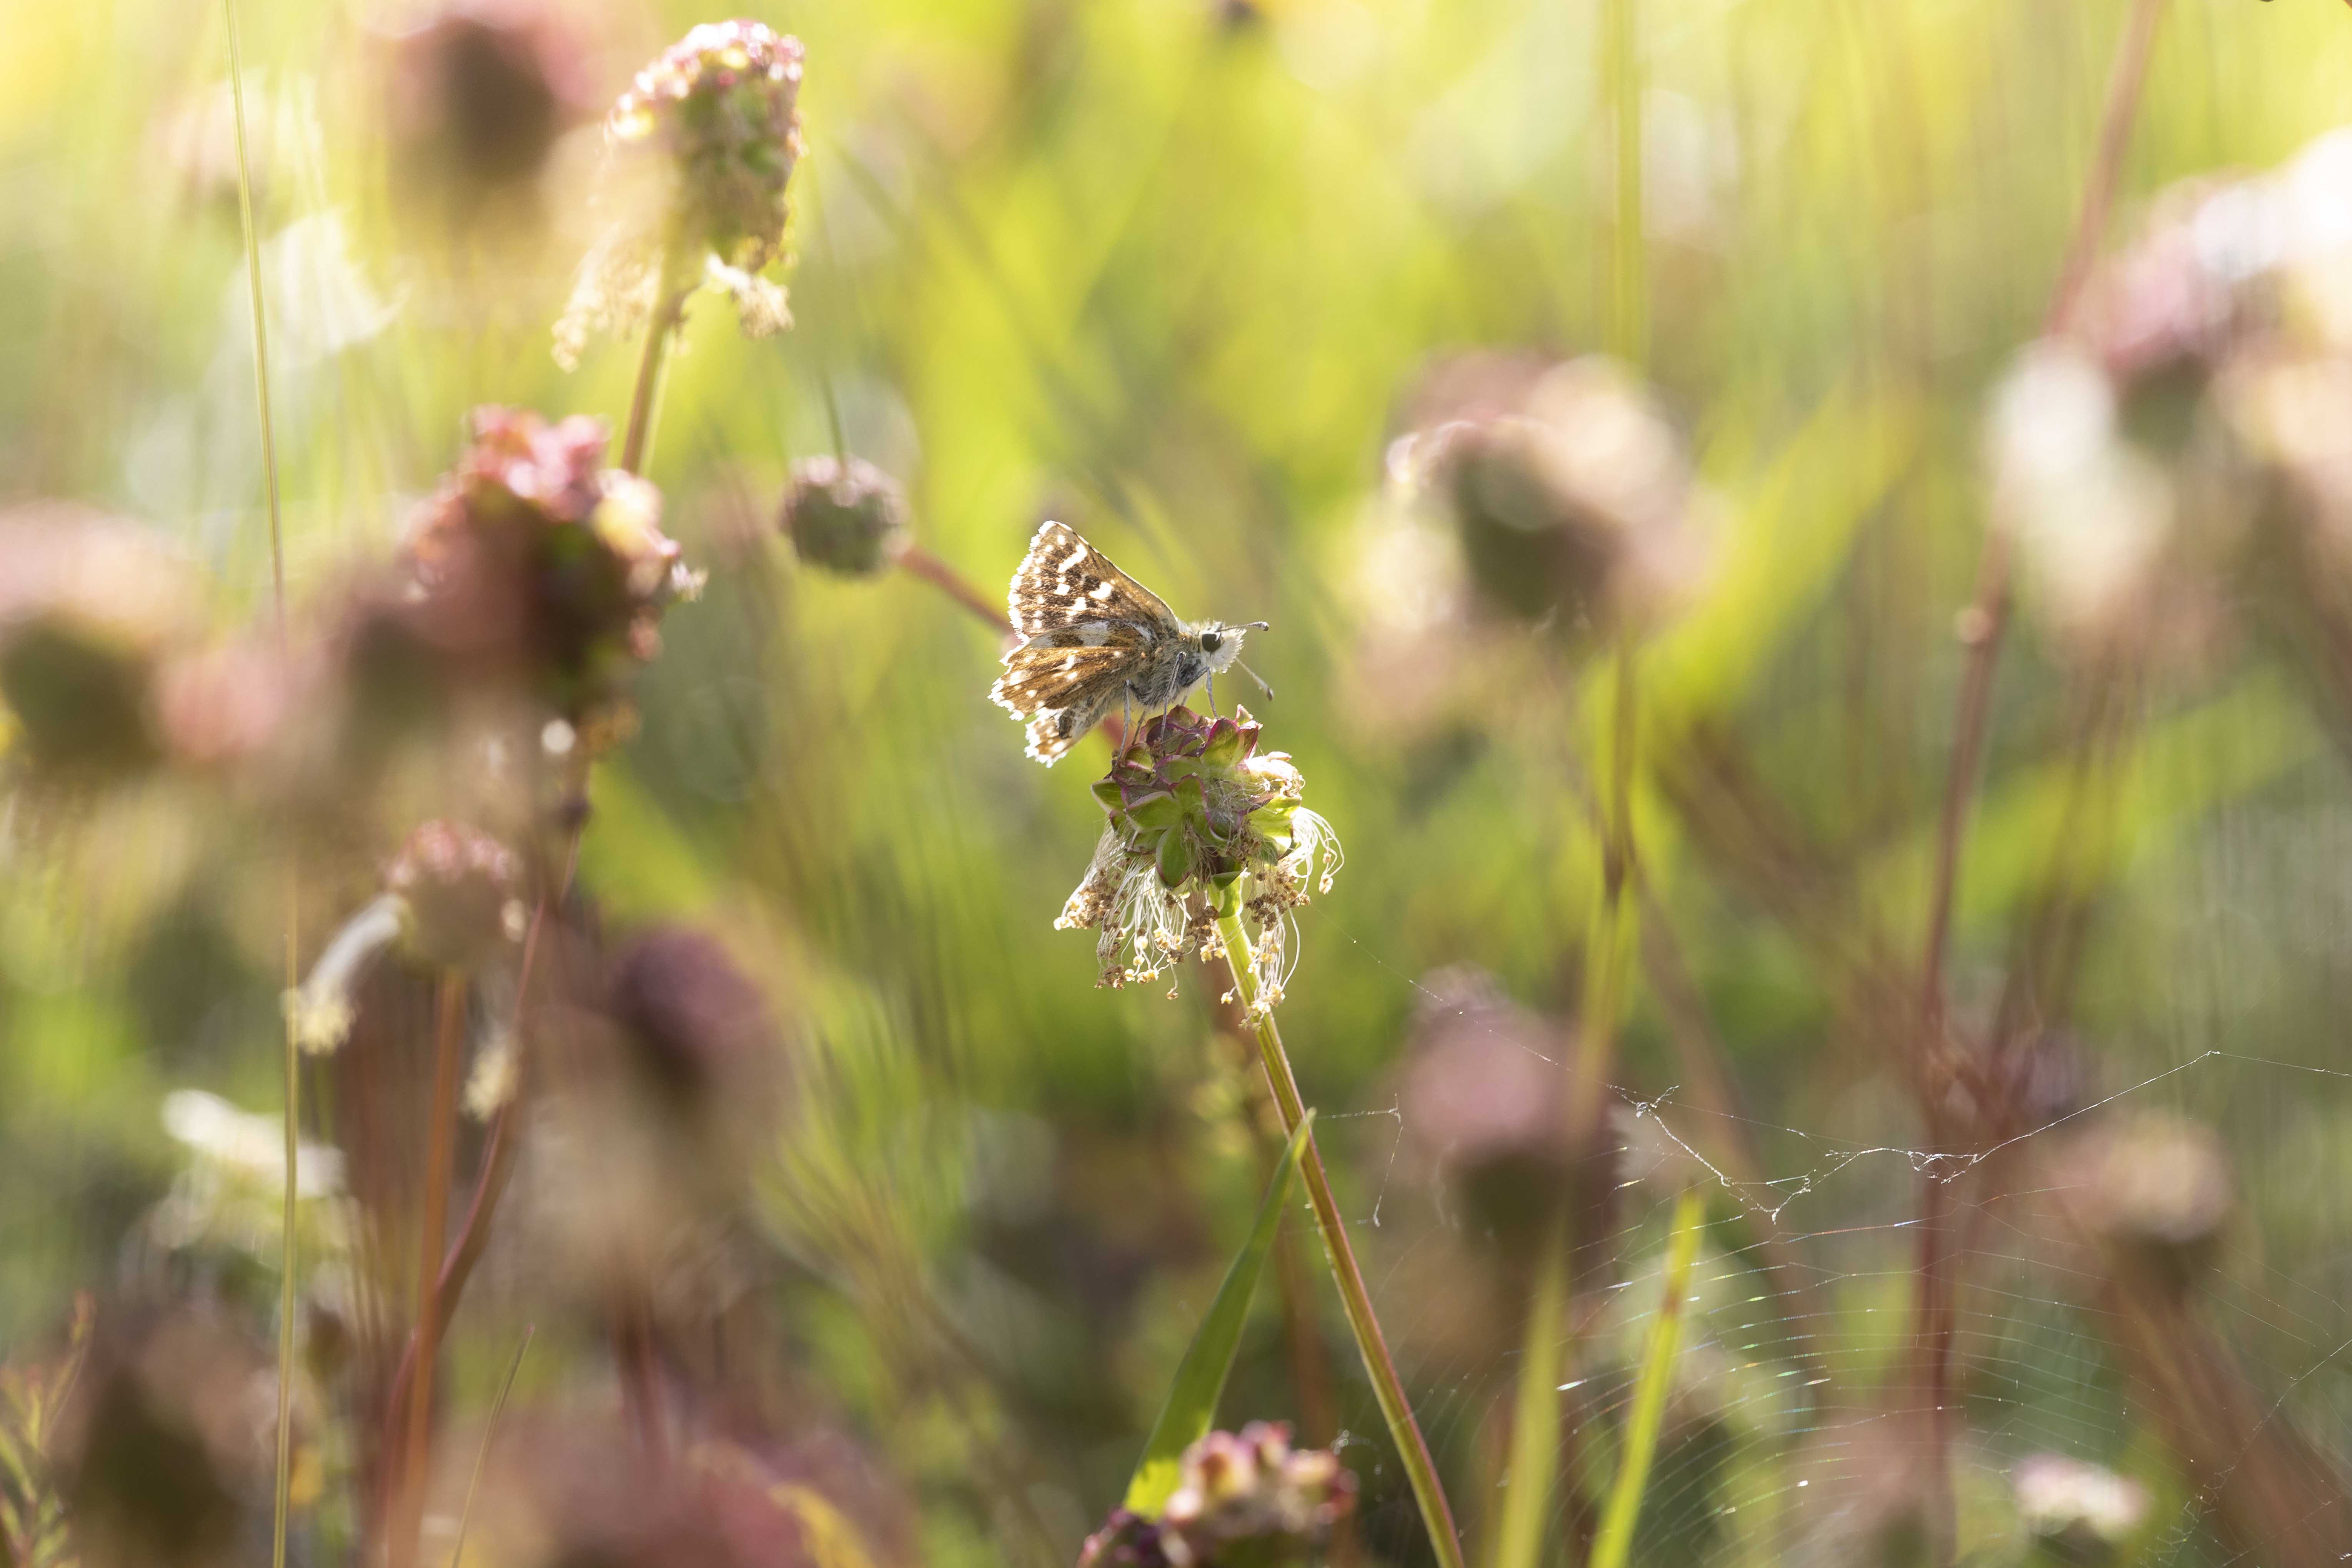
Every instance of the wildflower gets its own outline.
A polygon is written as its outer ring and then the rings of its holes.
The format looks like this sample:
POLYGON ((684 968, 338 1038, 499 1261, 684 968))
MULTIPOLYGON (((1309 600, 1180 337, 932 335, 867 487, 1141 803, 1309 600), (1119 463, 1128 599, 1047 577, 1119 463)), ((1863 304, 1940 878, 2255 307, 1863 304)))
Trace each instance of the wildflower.
MULTIPOLYGON (((161 1110, 164 1130, 187 1151, 187 1161, 167 1194, 147 1215, 142 1228, 146 1239, 167 1255, 217 1248, 275 1266, 280 1246, 286 1165, 282 1122, 278 1115, 248 1112, 213 1094, 184 1088, 166 1095, 161 1110)), ((344 1201, 345 1165, 341 1151, 305 1141, 299 1144, 296 1161, 296 1198, 301 1203, 297 1247, 307 1259, 338 1255, 349 1239, 351 1220, 344 1201)))
POLYGON ((885 472, 861 458, 822 456, 794 464, 792 484, 782 504, 781 523, 802 562, 850 576, 870 576, 888 565, 902 546, 906 533, 906 503, 898 486, 885 472))
POLYGON ((1243 709, 1238 719, 1207 720, 1181 705, 1146 722, 1093 793, 1109 817, 1085 879, 1071 896, 1055 927, 1099 930, 1100 985, 1118 986, 1153 980, 1191 951, 1208 952, 1215 942, 1217 920, 1238 915, 1252 937, 1257 1008, 1262 1014, 1279 1003, 1288 971, 1287 942, 1294 911, 1316 891, 1328 891, 1345 858, 1328 821, 1303 806, 1304 778, 1285 752, 1257 753, 1260 728, 1243 709))
POLYGON ((1614 1141, 1604 1150, 1588 1138, 1581 1147, 1570 1122, 1569 1068, 1576 1045, 1574 1031, 1514 1005, 1491 975, 1465 965, 1428 975, 1412 1026, 1412 1054, 1399 1082, 1398 1101, 1412 1149, 1439 1173, 1472 1232, 1492 1237, 1508 1254, 1528 1255, 1565 1209, 1577 1214, 1580 1236, 1605 1230, 1619 1172, 1614 1141))
POLYGON ((2086 1136, 2071 1155, 2065 1184, 2076 1196, 2078 1216, 2117 1274, 2137 1288, 2154 1287, 2164 1295, 2178 1296, 2215 1261, 2237 1195, 2228 1157, 2211 1129, 2167 1113, 2150 1112, 2105 1125, 2086 1136))
POLYGON ((520 873, 519 858, 490 836, 463 825, 430 820, 414 830, 383 876, 386 889, 402 900, 402 932, 407 953, 420 964, 438 968, 470 968, 501 943, 520 938, 524 915, 517 893, 520 873))
POLYGON ((402 185, 419 195, 437 196, 453 220, 489 216, 503 204, 535 208, 537 182, 559 138, 590 111, 581 50, 557 14, 529 0, 455 0, 388 39, 387 125, 395 174, 402 185))
POLYGON ((1563 615, 1572 626, 1637 627, 1651 624, 1685 591, 1698 563, 1699 523, 1712 508, 1674 431, 1644 389, 1616 363, 1592 355, 1542 368, 1521 356, 1482 356, 1441 367, 1427 424, 1391 447, 1391 479, 1406 491, 1437 499, 1454 519, 1472 579, 1490 605, 1528 620, 1563 615))
POLYGON ((300 1048, 317 1055, 339 1049, 355 1022, 354 991, 377 957, 398 943, 413 962, 429 968, 473 968, 522 935, 523 914, 515 892, 520 872, 518 858, 488 835, 463 826, 434 820, 416 828, 384 873, 385 892, 359 910, 331 939, 299 988, 288 994, 283 1003, 300 1048))
POLYGON ((699 581, 681 564, 678 546, 660 531, 660 494, 648 481, 600 464, 609 437, 603 423, 581 416, 551 424, 531 414, 488 406, 473 414, 471 446, 424 510, 405 549, 414 581, 409 617, 416 633, 467 675, 515 676, 534 688, 562 717, 577 720, 609 702, 625 668, 657 653, 659 617, 671 598, 693 594, 699 581))
POLYGON ((2011 1477, 2018 1513, 2028 1534, 2047 1557, 2069 1563, 2094 1564, 2116 1561, 2147 1514, 2150 1501, 2147 1489, 2101 1466, 2046 1452, 2031 1456, 2020 1462, 2011 1477))
POLYGON ((173 648, 185 642, 194 619, 194 585, 183 563, 143 530, 71 507, 34 504, 0 513, 0 696, 25 756, 36 771, 53 777, 119 777, 143 768, 163 754, 152 710, 158 668, 173 648))
POLYGON ((1180 1462, 1179 1485, 1156 1520, 1121 1508, 1084 1544, 1078 1568, 1279 1568, 1306 1562, 1354 1505, 1355 1479, 1329 1450, 1291 1448, 1286 1424, 1253 1422, 1237 1434, 1214 1430, 1187 1448, 1180 1462))
POLYGON ((789 179, 803 149, 796 110, 803 58, 802 44, 753 20, 699 25, 640 72, 606 117, 607 160, 598 197, 607 210, 608 230, 584 260, 570 303, 556 329, 556 358, 572 368, 592 331, 627 333, 650 319, 665 301, 708 283, 731 297, 746 333, 761 336, 790 324, 783 289, 759 274, 782 258, 789 179))

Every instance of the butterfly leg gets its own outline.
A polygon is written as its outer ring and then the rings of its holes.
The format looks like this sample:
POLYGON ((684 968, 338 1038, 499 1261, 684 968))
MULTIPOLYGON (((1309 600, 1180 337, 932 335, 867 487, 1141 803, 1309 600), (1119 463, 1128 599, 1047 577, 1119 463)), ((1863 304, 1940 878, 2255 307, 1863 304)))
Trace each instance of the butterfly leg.
POLYGON ((1206 678, 1205 685, 1208 705, 1210 706, 1213 719, 1218 717, 1214 695, 1214 677, 1213 673, 1206 678))

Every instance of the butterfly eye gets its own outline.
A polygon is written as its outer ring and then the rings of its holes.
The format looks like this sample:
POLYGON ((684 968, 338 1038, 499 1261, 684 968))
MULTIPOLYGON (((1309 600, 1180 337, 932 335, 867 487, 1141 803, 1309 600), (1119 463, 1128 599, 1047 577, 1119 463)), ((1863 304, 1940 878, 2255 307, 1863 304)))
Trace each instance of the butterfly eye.
POLYGON ((1202 633, 1199 641, 1202 652, 1214 653, 1220 648, 1223 640, 1222 634, 1214 631, 1202 633))

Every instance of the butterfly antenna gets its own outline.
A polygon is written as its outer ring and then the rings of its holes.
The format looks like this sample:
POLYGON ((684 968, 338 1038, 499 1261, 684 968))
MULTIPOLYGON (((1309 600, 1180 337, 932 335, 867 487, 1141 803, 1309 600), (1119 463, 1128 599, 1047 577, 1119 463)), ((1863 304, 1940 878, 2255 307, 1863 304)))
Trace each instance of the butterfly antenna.
POLYGON ((1275 695, 1270 687, 1256 671, 1245 663, 1236 660, 1237 665, 1261 688, 1268 700, 1272 700, 1275 695))

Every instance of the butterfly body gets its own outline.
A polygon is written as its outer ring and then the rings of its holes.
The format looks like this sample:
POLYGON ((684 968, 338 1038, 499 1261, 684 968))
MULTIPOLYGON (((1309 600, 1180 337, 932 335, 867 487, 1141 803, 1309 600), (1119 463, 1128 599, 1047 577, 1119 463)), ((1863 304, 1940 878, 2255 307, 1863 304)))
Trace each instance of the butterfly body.
POLYGON ((1005 671, 992 689, 991 698, 1026 723, 1027 754, 1050 766, 1108 712, 1123 708, 1144 711, 1172 706, 1194 687, 1234 665, 1248 627, 1182 621, 1159 596, 1135 581, 1065 524, 1049 521, 1040 527, 1013 580, 1007 602, 1013 626, 1024 641, 1003 657, 1005 671))

